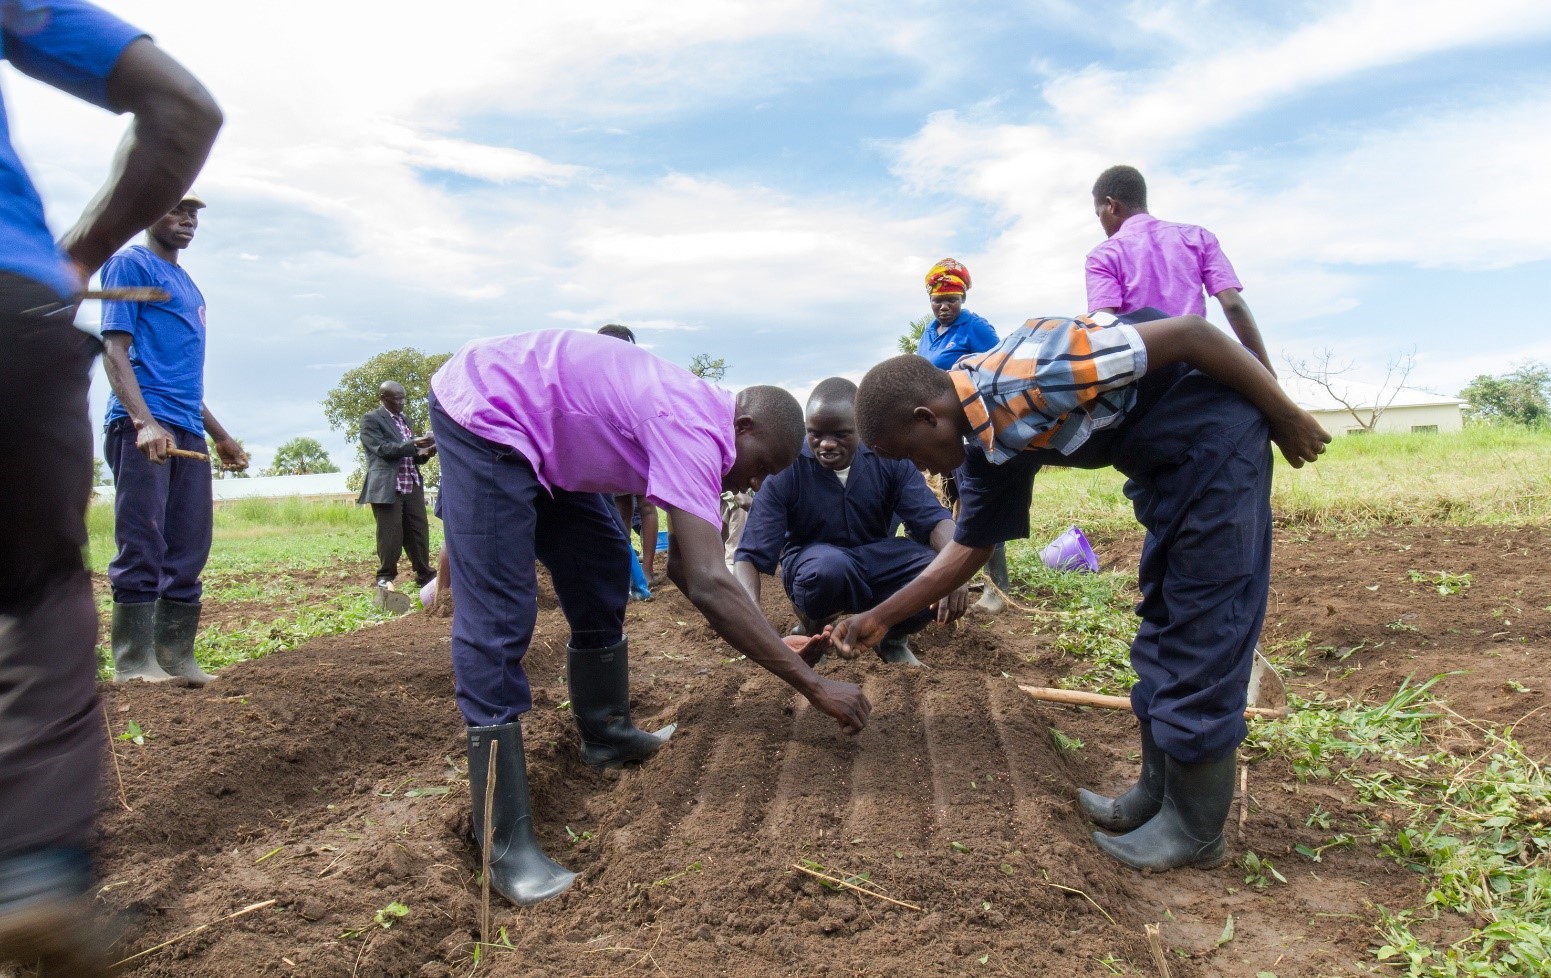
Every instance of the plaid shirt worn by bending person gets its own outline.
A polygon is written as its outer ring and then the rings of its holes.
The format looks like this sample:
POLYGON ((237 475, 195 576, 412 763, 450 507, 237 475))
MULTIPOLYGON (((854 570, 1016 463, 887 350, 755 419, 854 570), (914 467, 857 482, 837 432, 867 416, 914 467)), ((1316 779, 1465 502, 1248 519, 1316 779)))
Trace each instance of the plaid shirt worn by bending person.
POLYGON ((1103 313, 1075 319, 1049 318, 1029 320, 990 350, 963 358, 949 373, 975 437, 990 461, 999 465, 1028 448, 1052 448, 1066 455, 1076 451, 1092 434, 1120 422, 1136 401, 1135 384, 1147 370, 1147 350, 1136 330, 1103 313))
MULTIPOLYGON (((401 494, 412 494, 421 482, 414 456, 408 456, 401 459, 397 472, 396 491, 401 494)), ((402 415, 392 414, 393 419, 401 434, 405 440, 413 440, 415 436, 402 415)))

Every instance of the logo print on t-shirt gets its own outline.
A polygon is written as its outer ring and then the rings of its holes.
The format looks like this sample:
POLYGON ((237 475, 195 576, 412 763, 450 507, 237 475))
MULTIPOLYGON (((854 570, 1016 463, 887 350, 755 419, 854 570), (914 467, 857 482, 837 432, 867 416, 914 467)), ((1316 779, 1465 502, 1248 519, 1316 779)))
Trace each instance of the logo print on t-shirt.
POLYGON ((198 307, 198 316, 202 327, 207 327, 206 316, 206 308, 203 304, 198 307))

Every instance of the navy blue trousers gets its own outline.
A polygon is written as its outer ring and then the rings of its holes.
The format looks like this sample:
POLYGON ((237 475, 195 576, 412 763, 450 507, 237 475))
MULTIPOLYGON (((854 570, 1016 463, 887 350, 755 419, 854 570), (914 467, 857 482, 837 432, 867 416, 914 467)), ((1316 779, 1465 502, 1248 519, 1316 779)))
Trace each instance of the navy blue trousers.
POLYGON ((16 447, 25 446, 26 458, 14 458, 0 476, 0 727, 0 873, 9 859, 47 849, 85 850, 91 838, 105 736, 96 687, 98 621, 88 571, 81 558, 88 539, 84 514, 90 499, 93 436, 88 403, 92 363, 101 344, 72 325, 76 309, 36 282, 0 271, 0 427, 16 447))
POLYGON ((1146 533, 1139 570, 1139 627, 1131 648, 1131 662, 1139 678, 1131 693, 1133 710, 1167 754, 1187 764, 1214 760, 1236 747, 1248 733, 1243 717, 1249 675, 1269 593, 1271 545, 1270 493, 1272 469, 1268 425, 1258 411, 1235 393, 1198 372, 1165 368, 1143 380, 1144 401, 1120 429, 1100 432, 1071 457, 1048 450, 1027 451, 1000 465, 991 465, 979 451, 972 451, 958 473, 962 498, 959 542, 976 547, 1028 534, 1032 480, 1041 465, 1093 468, 1111 464, 1129 478, 1125 490, 1146 533))
POLYGON ((452 653, 458 705, 468 726, 486 726, 514 722, 532 707, 531 690, 522 662, 531 641, 536 617, 537 581, 535 559, 546 566, 570 630, 569 645, 579 649, 605 648, 621 641, 628 594, 630 549, 611 498, 598 494, 545 490, 523 454, 467 431, 440 408, 433 396, 430 415, 442 467, 438 510, 443 522, 456 597, 452 633, 452 653))
MULTIPOLYGON (((892 537, 873 543, 847 548, 824 543, 811 544, 782 560, 783 586, 796 607, 805 616, 815 621, 823 621, 837 614, 862 612, 872 609, 916 578, 937 555, 931 548, 904 537, 892 537)), ((896 625, 890 634, 909 634, 925 626, 935 615, 926 610, 896 625)))
MULTIPOLYGON (((119 550, 107 569, 115 602, 128 604, 154 601, 159 598, 197 604, 202 594, 201 574, 208 559, 212 538, 212 473, 209 461, 172 457, 162 464, 150 462, 136 446, 136 431, 126 417, 109 424, 103 450, 115 482, 115 540, 119 550)), ((167 427, 179 449, 204 453, 209 450, 203 437, 180 428, 167 427)))
POLYGON ((1188 764, 1214 760, 1237 747, 1248 733, 1243 717, 1253 654, 1263 623, 1270 583, 1272 466, 1268 424, 1254 407, 1202 375, 1193 372, 1180 381, 1125 438, 1116 466, 1130 477, 1125 490, 1146 533, 1139 569, 1141 623, 1131 649, 1131 661, 1139 678, 1130 695, 1134 711, 1167 754, 1188 764))

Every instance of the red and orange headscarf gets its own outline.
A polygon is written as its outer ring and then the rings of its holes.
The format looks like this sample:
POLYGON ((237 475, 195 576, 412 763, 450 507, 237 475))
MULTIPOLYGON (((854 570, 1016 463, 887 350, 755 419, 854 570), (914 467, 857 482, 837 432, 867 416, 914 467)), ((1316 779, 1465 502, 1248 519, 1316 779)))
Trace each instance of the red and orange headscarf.
POLYGON ((971 285, 971 277, 967 268, 953 258, 944 258, 932 266, 924 279, 930 296, 959 294, 965 295, 971 285))

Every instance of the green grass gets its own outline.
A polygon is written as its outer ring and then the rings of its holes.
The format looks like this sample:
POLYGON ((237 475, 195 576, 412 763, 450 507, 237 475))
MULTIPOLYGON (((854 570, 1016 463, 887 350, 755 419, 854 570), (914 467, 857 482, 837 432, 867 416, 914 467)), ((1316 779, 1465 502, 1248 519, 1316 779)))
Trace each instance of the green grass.
MULTIPOLYGON (((1319 463, 1293 470, 1277 453, 1272 505, 1278 524, 1328 530, 1367 529, 1385 525, 1551 525, 1551 429, 1473 427, 1457 434, 1337 436, 1319 463)), ((1048 541, 1074 522, 1093 532, 1120 531, 1135 528, 1130 502, 1123 495, 1124 477, 1114 470, 1043 469, 1035 481, 1031 514, 1033 541, 1048 541)))
MULTIPOLYGON (((1297 846, 1303 858, 1320 863, 1325 849, 1365 844, 1427 879, 1428 892, 1421 908, 1378 907, 1376 959, 1413 978, 1446 978, 1544 975, 1551 960, 1551 776, 1514 740, 1512 731, 1463 720, 1432 698, 1441 676, 1419 683, 1407 683, 1386 703, 1371 705, 1296 701, 1288 718, 1254 725, 1246 749, 1285 757, 1300 780, 1320 779, 1344 784, 1374 816, 1362 815, 1322 847, 1297 846), (1417 935, 1414 925, 1436 921, 1463 937, 1441 945, 1417 935)), ((1309 825, 1333 829, 1328 817, 1317 811, 1309 825)))
MULTIPOLYGON (((196 658, 207 669, 216 670, 231 664, 296 647, 318 637, 344 633, 385 620, 386 616, 372 607, 369 578, 375 563, 375 525, 370 509, 349 502, 294 499, 252 499, 220 504, 215 508, 212 549, 203 577, 205 599, 239 607, 247 601, 259 606, 253 616, 228 625, 203 627, 196 641, 196 658), (318 599, 319 583, 326 594, 318 599)), ((90 561, 93 571, 103 574, 114 554, 112 507, 99 502, 88 511, 90 561)), ((106 679, 112 672, 106 624, 111 614, 111 598, 98 599, 105 626, 99 651, 99 674, 106 679)), ((432 516, 432 550, 440 547, 441 523, 432 516)), ((400 589, 414 594, 412 586, 401 581, 400 589)))

